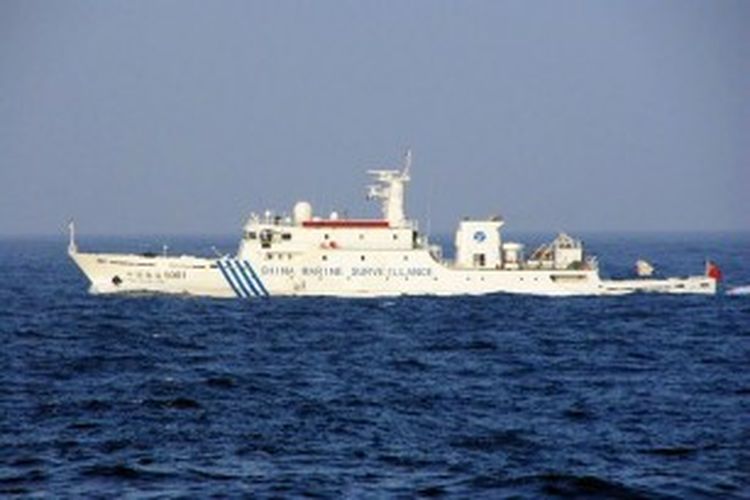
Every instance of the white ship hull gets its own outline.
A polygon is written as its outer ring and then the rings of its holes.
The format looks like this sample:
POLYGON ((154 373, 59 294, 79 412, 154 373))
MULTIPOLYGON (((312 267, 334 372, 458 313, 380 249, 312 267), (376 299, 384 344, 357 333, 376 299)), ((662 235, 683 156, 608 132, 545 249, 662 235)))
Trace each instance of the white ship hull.
POLYGON ((712 294, 716 293, 716 280, 702 276, 684 278, 619 280, 601 280, 595 270, 531 270, 455 269, 437 262, 425 251, 372 256, 366 263, 361 260, 361 252, 340 251, 335 257, 328 254, 328 260, 322 265, 322 255, 313 255, 299 264, 257 264, 257 259, 215 259, 183 256, 175 257, 156 256, 152 257, 130 254, 71 253, 72 258, 91 282, 92 293, 161 293, 226 298, 249 298, 273 296, 310 296, 375 297, 405 295, 429 295, 438 296, 504 293, 557 296, 596 295, 619 295, 638 292, 712 294))
POLYGON ((315 296, 370 297, 405 295, 473 295, 504 293, 558 296, 585 295, 618 295, 637 292, 715 294, 718 276, 617 281, 600 280, 596 259, 585 255, 582 242, 562 233, 550 244, 540 246, 525 260, 522 243, 503 241, 500 230, 505 222, 497 216, 484 220, 465 219, 460 222, 455 241, 456 257, 451 263, 442 259, 442 250, 417 231, 417 223, 407 218, 404 211, 405 187, 410 180, 410 157, 408 153, 404 170, 372 170, 376 183, 368 188, 368 198, 382 201, 382 219, 341 219, 334 211, 328 218, 314 217, 310 203, 298 202, 294 207, 293 216, 266 213, 264 218, 252 214, 245 226, 236 257, 215 259, 185 256, 176 257, 151 255, 79 253, 74 240, 74 229, 71 223, 69 254, 90 281, 92 291, 98 293, 141 292, 168 293, 215 297, 315 296))

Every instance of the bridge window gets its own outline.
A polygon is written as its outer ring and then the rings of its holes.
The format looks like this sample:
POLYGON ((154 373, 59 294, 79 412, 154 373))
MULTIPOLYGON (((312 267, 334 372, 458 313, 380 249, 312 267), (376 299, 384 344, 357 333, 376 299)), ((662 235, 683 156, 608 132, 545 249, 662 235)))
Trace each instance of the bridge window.
POLYGON ((283 240, 291 240, 292 236, 291 233, 282 233, 281 238, 283 240))
POLYGON ((473 262, 475 267, 485 267, 486 261, 485 254, 481 253, 482 254, 474 254, 473 257, 473 262))

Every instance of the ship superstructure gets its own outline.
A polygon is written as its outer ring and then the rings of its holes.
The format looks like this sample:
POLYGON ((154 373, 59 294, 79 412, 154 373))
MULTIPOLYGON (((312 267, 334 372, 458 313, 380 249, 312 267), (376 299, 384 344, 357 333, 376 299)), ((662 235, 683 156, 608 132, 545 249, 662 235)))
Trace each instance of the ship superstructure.
POLYGON ((70 255, 91 281, 93 291, 102 293, 136 291, 192 294, 205 296, 246 298, 282 295, 365 297, 401 295, 441 295, 507 293, 550 295, 607 295, 637 292, 688 293, 716 293, 716 280, 706 276, 661 279, 605 280, 600 279, 596 258, 586 255, 582 242, 565 234, 531 252, 526 259, 523 244, 503 241, 501 230, 505 222, 499 216, 481 220, 462 219, 455 234, 455 258, 449 261, 443 258, 442 249, 419 232, 416 222, 407 218, 405 208, 406 187, 411 178, 411 154, 407 153, 403 169, 368 170, 374 181, 367 189, 368 198, 381 203, 382 216, 378 218, 347 218, 333 212, 324 217, 316 216, 310 203, 302 201, 296 203, 290 216, 266 211, 263 215, 252 214, 243 228, 241 241, 235 257, 207 258, 184 256, 79 253, 71 230, 70 255))

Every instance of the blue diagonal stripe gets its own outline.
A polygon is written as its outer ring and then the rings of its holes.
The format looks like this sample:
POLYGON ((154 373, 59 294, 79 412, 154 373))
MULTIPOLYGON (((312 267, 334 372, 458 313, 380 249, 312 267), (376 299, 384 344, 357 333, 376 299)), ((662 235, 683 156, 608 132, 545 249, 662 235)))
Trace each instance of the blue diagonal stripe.
POLYGON ((242 297, 242 295, 240 291, 234 283, 223 266, 222 262, 217 260, 217 265, 223 275, 225 279, 229 284, 235 293, 238 297, 242 297))
POLYGON ((243 267, 240 261, 234 260, 233 263, 235 267, 236 267, 243 278, 245 283, 249 286, 255 296, 260 295, 259 291, 253 283, 252 279, 248 275, 246 271, 243 267))
POLYGON ((250 272, 255 281, 259 287, 263 295, 268 296, 269 296, 269 294, 267 290, 255 272, 249 261, 242 261, 246 267, 250 272))
POLYGON ((244 293, 244 298, 249 298, 251 294, 243 280, 239 275, 232 265, 232 260, 226 260, 225 263, 227 268, 229 272, 234 278, 237 282, 239 286, 244 293))

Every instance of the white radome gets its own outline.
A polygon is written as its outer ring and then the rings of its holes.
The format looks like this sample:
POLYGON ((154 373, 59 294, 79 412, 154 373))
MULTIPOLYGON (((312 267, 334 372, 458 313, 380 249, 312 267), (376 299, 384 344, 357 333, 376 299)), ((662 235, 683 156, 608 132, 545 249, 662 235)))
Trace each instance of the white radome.
POLYGON ((303 201, 294 204, 292 218, 266 211, 263 217, 252 215, 245 225, 237 253, 234 257, 210 257, 93 253, 80 253, 75 241, 74 227, 71 222, 69 254, 91 283, 90 290, 95 293, 146 292, 218 297, 315 296, 366 297, 405 295, 440 295, 507 293, 558 296, 587 295, 616 295, 641 292, 715 294, 717 286, 716 280, 703 275, 684 278, 613 280, 600 279, 596 259, 585 254, 582 242, 562 233, 551 243, 534 250, 526 260, 522 243, 502 241, 501 231, 504 221, 498 217, 461 221, 455 237, 456 257, 452 262, 443 259, 442 249, 418 231, 416 222, 408 219, 405 212, 405 186, 410 180, 411 156, 408 152, 403 170, 371 170, 375 183, 368 188, 368 198, 381 202, 382 219, 348 219, 334 213, 327 219, 314 216, 311 204, 303 201))
POLYGON ((294 209, 294 221, 296 225, 300 225, 304 222, 312 220, 313 214, 312 207, 310 203, 305 201, 300 201, 295 204, 294 209))

